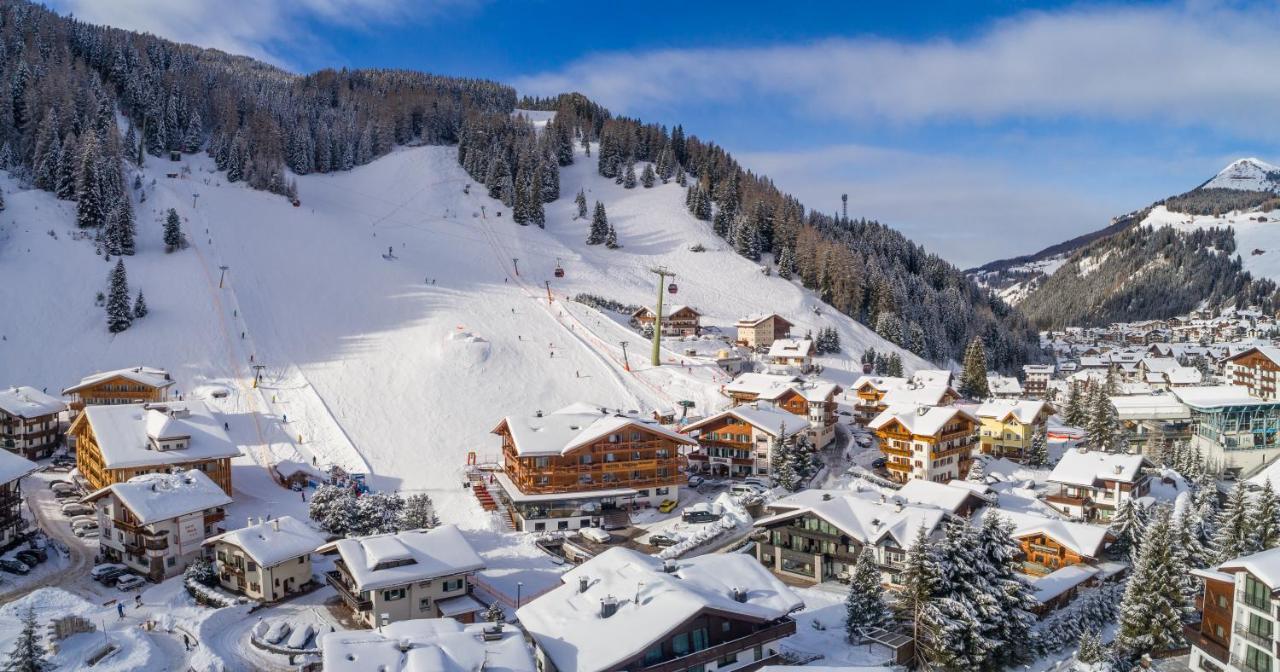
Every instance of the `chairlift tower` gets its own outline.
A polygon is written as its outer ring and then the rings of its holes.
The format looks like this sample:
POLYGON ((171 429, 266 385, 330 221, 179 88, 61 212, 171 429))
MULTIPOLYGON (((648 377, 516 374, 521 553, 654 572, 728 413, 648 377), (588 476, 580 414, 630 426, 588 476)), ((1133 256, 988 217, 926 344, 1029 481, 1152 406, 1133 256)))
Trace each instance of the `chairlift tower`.
POLYGON ((662 265, 649 269, 660 278, 657 284, 657 299, 655 307, 655 313, 654 330, 652 340, 651 362, 653 366, 661 366, 660 353, 662 333, 663 297, 667 277, 675 278, 675 274, 662 265))

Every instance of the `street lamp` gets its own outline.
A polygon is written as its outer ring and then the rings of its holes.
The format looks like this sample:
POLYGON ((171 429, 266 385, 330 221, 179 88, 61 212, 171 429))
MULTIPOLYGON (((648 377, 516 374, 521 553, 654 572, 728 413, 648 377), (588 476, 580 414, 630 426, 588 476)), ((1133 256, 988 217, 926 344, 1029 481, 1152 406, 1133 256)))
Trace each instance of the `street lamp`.
POLYGON ((523 583, 521 582, 517 582, 517 603, 516 607, 518 610, 521 606, 522 589, 523 583))

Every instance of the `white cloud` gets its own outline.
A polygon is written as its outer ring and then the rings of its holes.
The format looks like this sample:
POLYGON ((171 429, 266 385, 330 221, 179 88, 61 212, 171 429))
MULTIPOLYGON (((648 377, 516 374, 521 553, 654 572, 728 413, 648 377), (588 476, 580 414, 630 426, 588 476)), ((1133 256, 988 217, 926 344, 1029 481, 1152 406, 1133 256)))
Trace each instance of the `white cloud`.
POLYGON ((432 0, 428 3, 409 0, 219 0, 212 2, 195 0, 51 0, 50 4, 56 11, 72 13, 81 20, 155 34, 173 40, 250 56, 295 70, 314 65, 337 55, 331 46, 317 39, 311 31, 312 23, 339 25, 347 29, 366 30, 378 25, 392 22, 431 19, 446 9, 475 3, 470 0, 432 0))
POLYGON ((668 49, 633 53, 605 53, 588 56, 557 71, 526 76, 516 82, 522 92, 544 94, 576 89, 619 111, 678 103, 769 98, 816 117, 908 123, 957 120, 986 122, 1010 118, 1055 119, 1072 118, 1200 124, 1238 132, 1276 134, 1273 115, 1280 96, 1280 11, 1273 7, 1244 10, 1192 5, 1178 8, 1096 8, 1051 12, 1027 12, 997 23, 972 39, 905 42, 868 37, 760 47, 668 49))

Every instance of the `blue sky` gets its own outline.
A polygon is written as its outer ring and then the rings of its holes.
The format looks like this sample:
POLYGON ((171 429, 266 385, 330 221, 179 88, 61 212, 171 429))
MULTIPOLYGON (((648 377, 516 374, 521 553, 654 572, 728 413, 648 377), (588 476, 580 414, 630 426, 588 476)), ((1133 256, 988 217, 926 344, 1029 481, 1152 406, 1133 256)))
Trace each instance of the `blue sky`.
POLYGON ((477 0, 231 0, 212 2, 149 0, 52 0, 52 7, 84 18, 264 58, 299 73, 325 67, 399 67, 501 80, 536 95, 580 89, 615 112, 674 125, 715 141, 813 207, 834 211, 841 193, 849 193, 851 214, 877 217, 961 266, 1024 253, 1103 226, 1113 217, 1193 187, 1241 155, 1280 161, 1280 126, 1274 121, 1280 93, 1280 12, 1273 3, 1078 3, 1054 2, 818 3, 715 3, 484 2, 477 0))

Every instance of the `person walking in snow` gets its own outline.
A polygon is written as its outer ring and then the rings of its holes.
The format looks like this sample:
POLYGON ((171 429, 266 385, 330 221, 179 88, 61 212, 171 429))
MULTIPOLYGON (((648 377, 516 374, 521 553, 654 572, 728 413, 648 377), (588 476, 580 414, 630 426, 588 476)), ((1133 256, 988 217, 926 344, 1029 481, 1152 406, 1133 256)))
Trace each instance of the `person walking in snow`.
POLYGON ((118 620, 123 620, 124 616, 125 608, 123 602, 117 602, 118 620))
POLYGON ((185 651, 190 651, 191 649, 189 636, 185 633, 183 633, 183 642, 185 651))
POLYGON ((229 424, 228 422, 224 422, 224 431, 229 431, 229 424))
POLYGON ((135 609, 142 608, 142 598, 140 594, 136 594, 135 597, 135 609))

